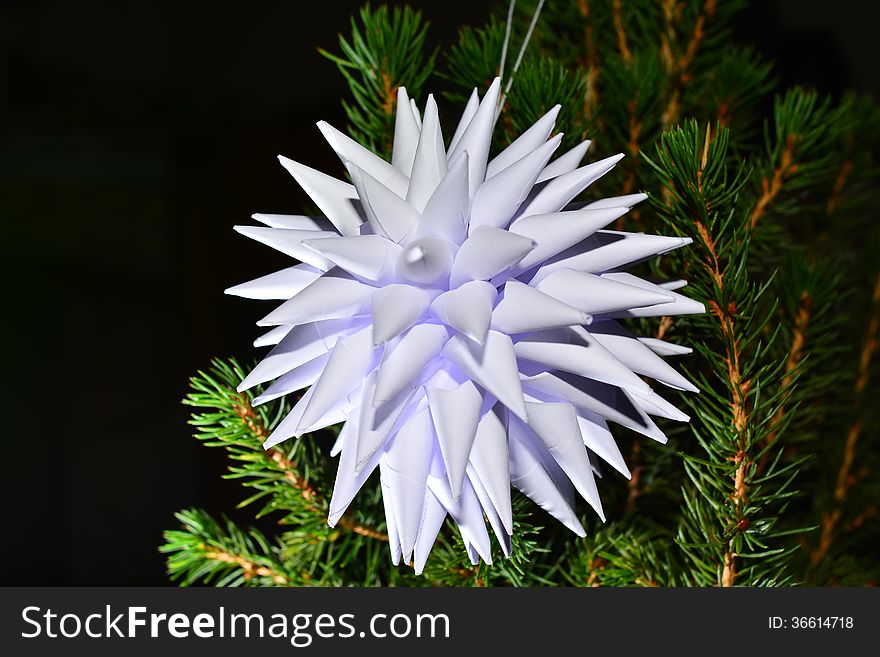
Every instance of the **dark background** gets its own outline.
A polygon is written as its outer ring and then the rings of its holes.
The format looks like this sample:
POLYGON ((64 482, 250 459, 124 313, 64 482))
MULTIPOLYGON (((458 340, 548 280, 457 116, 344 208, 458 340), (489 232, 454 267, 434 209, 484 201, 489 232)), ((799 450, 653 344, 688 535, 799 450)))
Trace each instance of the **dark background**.
MULTIPOLYGON (((226 512, 241 498, 238 483, 223 481, 224 455, 201 447, 190 436, 186 409, 178 403, 187 390, 187 378, 214 356, 238 355, 250 361, 260 305, 222 295, 224 288, 285 266, 285 258, 232 232, 233 223, 248 223, 251 212, 297 212, 306 198, 274 158, 280 152, 327 171, 340 168, 313 123, 322 118, 341 128, 346 124, 338 101, 347 91, 334 66, 315 51, 318 45, 332 50, 359 2, 152 2, 23 0, 0 3, 0 195, 4 377, 0 482, 0 584, 165 584, 164 563, 157 551, 162 530, 174 526, 173 512, 191 504, 226 512)), ((806 84, 837 94, 848 88, 878 96, 877 10, 860 0, 757 0, 737 20, 735 40, 753 43, 776 64, 783 85, 806 84)), ((453 41, 458 25, 483 23, 493 3, 489 0, 418 2, 432 22, 431 39, 440 46, 453 41)))

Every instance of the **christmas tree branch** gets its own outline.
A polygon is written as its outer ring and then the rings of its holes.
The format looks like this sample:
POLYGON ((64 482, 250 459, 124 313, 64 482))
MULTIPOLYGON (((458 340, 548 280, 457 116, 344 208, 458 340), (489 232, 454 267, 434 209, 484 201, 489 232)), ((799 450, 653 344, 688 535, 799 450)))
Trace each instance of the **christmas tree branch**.
POLYGON ((368 3, 359 11, 358 20, 352 17, 350 37, 339 37, 340 56, 322 49, 318 50, 336 65, 348 84, 353 102, 343 101, 351 135, 364 145, 384 156, 391 156, 398 87, 405 86, 411 99, 418 99, 425 82, 433 70, 437 51, 427 52, 426 41, 429 23, 423 19, 422 14, 407 7, 389 7, 382 5, 373 10, 368 3))
POLYGON ((645 587, 674 586, 677 582, 674 572, 676 565, 671 560, 668 548, 669 536, 658 530, 644 528, 625 520, 598 527, 584 539, 584 545, 577 546, 576 558, 570 556, 564 569, 564 578, 570 585, 590 588, 628 586, 645 587))
POLYGON ((546 544, 546 536, 542 535, 544 528, 533 521, 534 511, 529 500, 515 492, 512 499, 514 533, 511 540, 511 553, 509 558, 504 557, 499 548, 493 551, 493 565, 482 563, 474 566, 467 561, 465 547, 458 530, 450 535, 441 532, 424 571, 423 579, 433 586, 474 586, 479 587, 502 586, 550 586, 558 584, 551 578, 553 568, 561 567, 559 563, 551 565, 541 561, 552 554, 546 544))
MULTIPOLYGON (((693 566, 690 583, 723 586, 783 583, 784 555, 790 551, 778 540, 790 530, 778 530, 778 517, 792 493, 790 487, 799 463, 781 464, 778 451, 763 473, 755 465, 776 442, 766 445, 773 418, 792 393, 797 380, 797 373, 783 385, 785 359, 774 356, 780 335, 779 328, 768 335, 764 329, 777 307, 765 294, 769 283, 749 280, 748 267, 751 226, 748 213, 738 199, 749 177, 744 167, 731 168, 728 159, 729 132, 720 126, 701 132, 693 121, 662 134, 653 159, 642 155, 668 189, 667 200, 653 200, 662 218, 677 232, 695 237, 693 256, 699 264, 690 282, 691 295, 704 301, 709 313, 687 319, 688 331, 708 372, 697 371, 702 394, 684 400, 693 408, 692 431, 706 457, 683 454, 688 481, 684 493, 685 506, 677 541, 693 566)), ((787 418, 777 428, 777 435, 785 429, 787 418)))
POLYGON ((849 175, 849 167, 838 159, 838 145, 842 137, 851 127, 849 100, 833 108, 828 97, 821 99, 816 92, 794 89, 775 99, 772 129, 765 126, 766 155, 755 171, 756 198, 751 210, 751 227, 755 229, 773 207, 778 214, 788 214, 810 202, 802 199, 799 204, 793 200, 798 192, 811 192, 824 186, 828 180, 834 183, 830 196, 819 201, 825 208, 834 208, 839 202, 839 196, 849 175))
MULTIPOLYGON (((286 457, 280 449, 271 448, 265 451, 267 456, 277 467, 294 488, 298 490, 314 511, 323 515, 326 511, 326 504, 316 489, 309 485, 308 481, 303 480, 298 476, 296 464, 286 457)), ((251 431, 257 442, 261 443, 268 437, 269 433, 256 414, 250 400, 244 396, 240 396, 241 401, 233 406, 236 411, 251 431)), ((389 537, 384 533, 358 523, 343 515, 337 522, 337 527, 367 537, 388 543, 389 537)))
MULTIPOLYGON (((250 399, 244 395, 238 395, 238 401, 232 403, 232 409, 236 412, 248 429, 257 443, 262 444, 270 433, 255 412, 250 399)), ((296 473, 294 464, 278 449, 272 448, 265 451, 268 458, 283 474, 293 487, 301 490, 304 498, 310 500, 315 497, 315 493, 306 482, 301 482, 296 473)))
POLYGON ((613 5, 613 22, 617 38, 618 50, 623 61, 628 64, 632 61, 632 53, 628 45, 626 32, 623 21, 623 0, 614 0, 613 5))
POLYGON ((239 567, 242 571, 245 578, 249 580, 254 577, 266 577, 271 578, 276 585, 286 585, 288 582, 288 578, 266 566, 261 566, 254 562, 247 559, 243 556, 232 554, 230 552, 213 548, 205 544, 200 544, 198 547, 204 551, 204 557, 209 560, 215 560, 227 564, 233 564, 239 567))
POLYGON ((716 0, 705 0, 700 11, 697 15, 690 37, 682 54, 676 59, 673 53, 673 44, 676 40, 674 26, 680 23, 680 9, 674 0, 666 0, 663 5, 663 12, 666 23, 666 31, 661 34, 661 52, 669 72, 675 81, 674 86, 666 106, 662 113, 662 125, 669 126, 678 120, 681 107, 681 93, 691 78, 690 70, 701 44, 706 35, 706 22, 714 15, 716 8, 716 0))
POLYGON ((841 201, 844 188, 852 172, 853 164, 850 159, 844 159, 842 163, 826 205, 826 214, 830 217, 835 213, 841 201))
MULTIPOLYGON (((791 334, 784 372, 782 379, 782 385, 787 388, 792 385, 797 367, 803 358, 806 339, 811 317, 812 298, 808 289, 804 289, 800 292, 798 309, 791 330, 791 334)), ((781 404, 773 419, 766 440, 767 445, 773 444, 776 440, 778 428, 781 426, 786 414, 786 404, 781 404)), ((764 455, 759 465, 759 470, 765 466, 770 457, 769 450, 764 455)))
MULTIPOLYGON (((864 429, 863 418, 857 413, 847 432, 841 464, 839 468, 833 493, 834 507, 822 514, 819 543, 811 554, 811 563, 816 566, 825 558, 834 540, 850 488, 854 485, 851 472, 859 439, 864 429)), ((858 371, 853 390, 853 399, 854 407, 859 408, 869 381, 873 356, 880 342, 880 274, 875 281, 871 298, 872 310, 860 353, 858 371)))
POLYGON ((626 511, 632 511, 635 507, 636 503, 642 492, 642 475, 644 467, 641 463, 641 443, 637 441, 634 445, 629 457, 629 467, 631 476, 627 484, 628 491, 626 501, 626 511))
POLYGON ((751 222, 752 228, 756 227, 759 221, 766 211, 767 207, 777 196, 781 192, 785 180, 796 172, 797 168, 795 161, 795 148, 800 138, 795 134, 789 134, 786 138, 785 146, 769 180, 767 176, 761 176, 761 193, 751 213, 751 222))
POLYGON ((202 510, 190 509, 175 514, 183 529, 166 531, 164 535, 166 543, 159 550, 168 555, 168 570, 170 577, 185 586, 200 582, 220 586, 286 586, 294 582, 294 577, 286 568, 280 556, 282 547, 271 545, 264 535, 256 530, 242 531, 229 520, 219 523, 202 510))
MULTIPOLYGON (((234 361, 228 364, 216 361, 210 374, 201 373, 193 382, 194 393, 187 398, 186 403, 202 408, 210 408, 221 412, 194 416, 193 424, 199 427, 199 438, 209 441, 209 445, 226 447, 234 460, 246 461, 247 467, 232 467, 233 476, 251 479, 246 485, 260 487, 264 492, 267 479, 265 468, 252 467, 261 463, 276 474, 270 478, 275 482, 278 476, 283 478, 282 498, 273 498, 273 507, 293 507, 299 515, 303 512, 326 518, 328 503, 291 458, 290 454, 275 447, 264 450, 262 444, 270 434, 269 417, 278 417, 270 402, 267 412, 259 412, 253 407, 251 392, 240 393, 234 388, 243 377, 241 369, 234 361), (217 433, 216 428, 229 429, 233 417, 238 419, 243 432, 217 433)), ((337 524, 338 528, 381 541, 389 541, 385 533, 344 516, 337 524)))
MULTIPOLYGON (((741 516, 741 508, 745 503, 748 490, 747 474, 752 465, 747 430, 749 419, 749 410, 746 405, 751 381, 744 378, 740 367, 741 351, 740 340, 735 329, 733 313, 737 307, 729 303, 724 304, 725 278, 720 266, 715 242, 702 222, 697 219, 694 226, 708 256, 702 264, 715 283, 718 299, 709 300, 709 312, 718 319, 720 333, 724 339, 726 376, 733 427, 736 434, 736 453, 734 457, 735 471, 733 477, 732 499, 736 509, 736 515, 741 516)), ((721 586, 733 586, 736 579, 736 554, 733 541, 727 541, 722 558, 721 586)), ((701 165, 697 173, 698 188, 702 188, 702 174, 706 166, 711 131, 707 129, 701 165)))
MULTIPOLYGON (((628 121, 628 133, 627 150, 629 158, 621 192, 623 196, 633 193, 636 183, 636 171, 639 165, 640 141, 643 125, 643 121, 638 118, 638 98, 634 97, 627 103, 628 121)), ((622 215, 615 223, 615 230, 624 230, 626 215, 622 215)), ((632 219, 637 219, 639 215, 637 210, 632 213, 632 219)))
POLYGON ((804 289, 800 294, 799 305, 792 332, 788 354, 785 366, 785 374, 783 378, 783 385, 789 385, 792 381, 794 369, 802 360, 807 331, 810 324, 812 299, 808 290, 804 289))
POLYGON ((587 92, 584 97, 583 104, 583 112, 585 120, 591 120, 599 104, 599 96, 598 87, 600 72, 598 64, 599 59, 593 35, 593 29, 590 14, 590 8, 588 0, 577 0, 577 8, 582 20, 582 34, 583 48, 579 58, 582 67, 586 72, 586 80, 587 92))

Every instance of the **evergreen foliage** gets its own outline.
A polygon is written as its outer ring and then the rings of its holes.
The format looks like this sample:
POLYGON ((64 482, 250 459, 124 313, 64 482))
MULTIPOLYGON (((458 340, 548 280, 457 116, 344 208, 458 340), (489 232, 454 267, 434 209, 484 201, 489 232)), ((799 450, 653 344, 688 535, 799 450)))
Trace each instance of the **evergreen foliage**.
MULTIPOLYGON (((601 487, 608 523, 584 513, 587 538, 578 540, 523 497, 514 497, 515 537, 511 560, 496 550, 494 565, 473 567, 453 526, 443 529, 422 578, 389 562, 379 486, 370 481, 335 529, 326 526, 327 498, 333 486, 332 430, 263 450, 261 443, 290 406, 283 399, 253 408, 253 392, 235 392, 244 372, 234 360, 219 360, 192 379, 193 426, 203 445, 227 450, 230 479, 239 480, 255 517, 276 522, 272 536, 193 509, 177 514, 181 527, 165 533, 169 575, 182 585, 616 586, 863 585, 876 583, 880 570, 874 553, 880 536, 878 368, 880 337, 880 230, 876 216, 880 111, 873 101, 850 94, 835 99, 807 89, 778 90, 770 65, 746 45, 730 44, 731 19, 744 3, 737 0, 555 0, 544 4, 496 127, 496 148, 508 143, 555 102, 564 105, 557 127, 571 143, 591 137, 590 159, 626 152, 620 166, 597 186, 603 196, 646 191, 652 203, 620 220, 615 228, 691 237, 694 244, 644 266, 660 281, 688 280, 688 294, 707 305, 706 315, 644 320, 633 326, 645 334, 693 346, 696 352, 678 362, 703 392, 675 400, 689 407, 691 424, 668 428, 669 444, 662 447, 620 431, 619 440, 633 477, 628 482, 608 471, 601 487)), ((423 104, 423 89, 446 87, 443 101, 460 109, 474 86, 482 92, 496 74, 509 81, 538 2, 524 0, 515 4, 504 68, 499 72, 510 4, 501 1, 486 26, 462 27, 458 40, 437 59, 423 15, 407 8, 364 7, 339 42, 339 55, 323 51, 337 66, 351 89, 343 103, 353 138, 383 154, 389 154, 398 85, 423 104)))
POLYGON ((348 84, 352 97, 351 101, 343 100, 343 106, 349 121, 349 131, 351 136, 381 155, 390 156, 397 99, 397 87, 406 85, 412 99, 420 97, 423 84, 433 71, 437 51, 427 52, 426 39, 429 23, 423 20, 421 13, 408 8, 391 10, 383 5, 373 10, 366 4, 359 13, 359 21, 351 18, 351 35, 349 39, 341 36, 339 42, 340 56, 321 49, 322 54, 335 63, 348 84))

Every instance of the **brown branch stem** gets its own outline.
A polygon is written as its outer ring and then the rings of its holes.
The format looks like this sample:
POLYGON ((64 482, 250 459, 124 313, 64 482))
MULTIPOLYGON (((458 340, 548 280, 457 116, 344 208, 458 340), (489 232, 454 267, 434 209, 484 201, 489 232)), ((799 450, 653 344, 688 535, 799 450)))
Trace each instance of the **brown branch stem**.
POLYGON ((762 192, 751 214, 751 227, 754 229, 770 204, 782 190, 785 180, 790 176, 795 173, 798 167, 794 161, 796 147, 800 137, 794 133, 787 136, 785 147, 781 155, 779 165, 774 170, 769 180, 766 176, 762 177, 761 184, 762 192))
MULTIPOLYGON (((639 120, 637 112, 638 106, 638 101, 637 97, 630 100, 628 104, 629 126, 629 136, 627 147, 629 158, 622 188, 622 195, 628 195, 634 191, 636 180, 636 169, 639 163, 640 145, 640 138, 643 125, 643 121, 639 120)), ((625 214, 615 222, 615 230, 623 230, 625 223, 625 214)), ((638 211, 634 211, 630 213, 633 219, 638 219, 638 211)))
MULTIPOLYGON (((696 229, 704 248, 706 257, 702 265, 716 286, 715 298, 708 303, 710 313, 718 320, 721 334, 724 340, 726 375, 732 426, 737 436, 737 453, 733 459, 735 466, 731 498, 738 514, 746 501, 748 490, 748 477, 752 464, 748 448, 748 426, 750 417, 747 400, 751 382, 742 375, 740 341, 736 334, 734 318, 738 310, 733 302, 723 303, 726 286, 725 275, 722 270, 715 241, 702 221, 696 220, 696 229)), ((736 579, 736 555, 732 539, 727 542, 722 558, 721 587, 734 586, 736 579)), ((702 177, 702 170, 707 164, 711 131, 707 129, 700 169, 698 173, 698 182, 702 177)))
MULTIPOLYGON (((811 317, 812 298, 807 290, 802 290, 799 300, 799 307, 792 326, 792 336, 782 381, 782 390, 786 389, 792 384, 795 369, 802 359, 806 337, 811 317)), ((776 439, 780 423, 784 419, 786 411, 785 404, 781 404, 771 421, 768 434, 764 442, 765 446, 772 444, 776 439)), ((763 469, 770 458, 770 451, 766 451, 759 463, 759 469, 763 469)))
POLYGON ((613 5, 613 21, 617 38, 618 48, 620 51, 621 57, 626 64, 632 63, 632 54, 628 46, 627 37, 623 21, 623 0, 614 0, 613 5))
POLYGON ((256 563, 245 558, 206 544, 199 545, 204 551, 205 558, 235 565, 242 569, 245 579, 249 580, 256 576, 263 577, 270 577, 278 585, 286 585, 289 581, 287 577, 266 566, 259 566, 256 563))
POLYGON ((641 477, 644 466, 640 463, 641 459, 641 447, 639 442, 636 442, 630 455, 630 463, 632 464, 631 473, 631 477, 628 483, 628 492, 626 504, 626 511, 632 511, 635 507, 636 503, 642 492, 641 477))
POLYGON ((716 0, 706 0, 700 13, 695 20, 694 29, 681 56, 676 60, 672 50, 672 45, 675 40, 673 26, 677 21, 678 9, 674 0, 665 0, 663 10, 667 28, 666 33, 661 36, 661 56, 668 70, 676 80, 672 93, 665 109, 662 114, 661 121, 664 126, 669 126, 677 120, 680 112, 681 95, 684 88, 691 79, 690 68, 706 35, 706 23, 713 15, 717 7, 716 0))
POLYGON ((598 106, 599 98, 597 85, 599 77, 598 56, 592 33, 592 25, 590 19, 590 8, 587 0, 577 0, 577 7, 583 21, 583 37, 584 51, 580 58, 582 66, 587 71, 586 75, 587 91, 584 98, 584 118, 588 120, 593 117, 594 110, 598 106))
MULTIPOLYGON (((268 458, 290 483, 292 487, 299 490, 303 498, 310 503, 310 508, 316 512, 323 513, 325 509, 325 504, 320 494, 307 481, 298 475, 296 464, 287 458, 281 450, 271 448, 265 451, 268 458)), ((239 402, 235 403, 233 407, 257 440, 262 443, 268 435, 268 431, 255 411, 249 399, 244 396, 239 396, 239 402)), ((385 542, 389 540, 387 534, 374 529, 357 523, 344 516, 336 523, 338 527, 357 534, 385 542)))
POLYGON ((843 513, 843 505, 854 482, 851 475, 852 468, 855 458, 858 441, 864 429, 863 421, 858 412, 864 392, 869 382, 872 359, 880 343, 880 288, 880 274, 875 281, 872 297, 872 311, 860 354, 858 374, 854 386, 854 397, 853 401, 856 412, 854 420, 848 429, 842 461, 839 469, 833 496, 834 508, 822 513, 819 543, 811 554, 811 562, 815 567, 825 558, 836 536, 837 528, 843 513))
POLYGON ((842 164, 834 185, 826 207, 826 213, 830 216, 834 214, 842 197, 843 189, 852 171, 853 165, 851 160, 847 159, 842 164))
POLYGON ((661 319, 655 335, 655 339, 661 340, 665 337, 668 332, 674 325, 674 321, 672 316, 663 316, 661 319))

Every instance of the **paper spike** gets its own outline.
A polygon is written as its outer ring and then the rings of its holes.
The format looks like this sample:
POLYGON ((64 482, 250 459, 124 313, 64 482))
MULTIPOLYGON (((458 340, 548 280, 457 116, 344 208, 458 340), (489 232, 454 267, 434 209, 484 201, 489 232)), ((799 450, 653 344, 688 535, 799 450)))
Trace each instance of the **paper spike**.
POLYGON ((375 233, 398 243, 414 229, 419 217, 418 212, 400 196, 369 174, 352 163, 347 164, 353 181, 357 190, 369 223, 375 233))
POLYGON ((516 280, 511 280, 506 283, 503 297, 492 313, 491 328, 509 334, 523 333, 589 323, 591 319, 587 314, 540 291, 516 280))
POLYGON ((527 403, 530 426, 585 500, 589 503, 604 522, 605 519, 586 449, 576 418, 575 407, 567 403, 527 403))
POLYGON ((518 358, 543 364, 549 367, 613 385, 646 392, 650 390, 649 386, 594 339, 581 327, 571 327, 556 331, 532 334, 514 345, 514 350, 518 358), (576 337, 565 339, 573 333, 576 337))
POLYGON ((522 385, 524 390, 546 396, 544 400, 555 401, 568 401, 575 405, 579 413, 586 411, 600 416, 651 438, 659 442, 666 442, 666 437, 649 417, 633 402, 622 388, 593 380, 588 380, 566 372, 554 372, 522 377, 522 385))
POLYGON ((399 197, 404 197, 409 183, 408 177, 398 170, 394 166, 346 135, 333 127, 325 121, 319 121, 317 125, 322 134, 339 157, 343 163, 351 163, 368 174, 399 197))
POLYGON ((395 505, 398 533, 400 538, 403 556, 407 562, 411 561, 418 535, 424 507, 428 476, 432 459, 434 439, 433 427, 429 412, 425 410, 413 415, 402 427, 386 448, 385 454, 380 461, 382 477, 386 479, 392 491, 395 505))
POLYGON ((373 339, 377 345, 392 339, 413 325, 425 312, 431 304, 437 293, 431 290, 403 284, 391 284, 377 290, 372 298, 372 311, 373 339))
POLYGON ((557 104, 502 151, 488 164, 486 174, 487 181, 514 164, 543 146, 554 128, 556 120, 561 109, 561 105, 557 104))
POLYGON ((283 156, 279 155, 278 158, 281 163, 341 234, 346 235, 352 233, 358 229, 365 219, 359 211, 360 204, 356 189, 350 184, 339 180, 283 156))
POLYGON ((449 153, 450 160, 461 152, 468 152, 470 158, 469 188, 471 199, 485 178, 491 138, 495 122, 495 116, 500 93, 500 78, 495 78, 486 93, 459 141, 449 153))
POLYGON ((453 152, 471 121, 479 106, 479 97, 476 87, 472 91, 449 145, 449 153, 453 152))
POLYGON ((517 220, 510 228, 511 232, 527 237, 536 242, 536 248, 508 272, 501 274, 508 277, 518 276, 571 246, 580 242, 627 212, 627 208, 611 208, 607 209, 586 209, 538 215, 531 215, 517 220))
POLYGON ((437 434, 444 465, 448 476, 453 499, 459 498, 480 415, 483 399, 482 395, 473 383, 467 381, 453 391, 431 388, 427 389, 430 411, 437 434))
POLYGON ((392 165, 403 174, 407 176, 411 174, 420 132, 420 127, 410 108, 410 100, 404 86, 398 87, 394 135, 392 153, 392 165))
POLYGON ((410 99, 409 104, 412 114, 414 118, 420 131, 422 127, 422 118, 417 105, 414 99, 410 99))
POLYGON ((559 211, 576 196, 598 179, 610 171, 623 156, 623 154, 618 154, 584 166, 557 177, 548 182, 534 198, 522 210, 519 216, 526 216, 534 214, 544 214, 559 211))
POLYGON ((468 215, 470 202, 468 192, 468 166, 469 158, 467 153, 463 153, 454 161, 426 204, 416 227, 415 237, 431 236, 443 238, 458 246, 467 238, 468 215))
POLYGON ((319 377, 329 357, 325 354, 297 367, 286 373, 279 378, 261 394, 253 399, 252 405, 257 406, 314 384, 319 377))
POLYGON ((342 450, 343 442, 343 434, 341 430, 335 440, 331 448, 329 453, 331 458, 335 458, 339 456, 342 450))
POLYGON ((461 247, 456 255, 450 276, 450 287, 457 287, 468 280, 487 280, 515 265, 536 246, 531 239, 520 236, 501 229, 487 226, 482 226, 473 231, 461 247))
POLYGON ((474 342, 460 335, 453 336, 443 350, 444 355, 453 363, 464 371, 521 419, 527 417, 513 343, 508 336, 498 332, 490 330, 483 345, 475 345, 474 342))
POLYGON ((510 475, 508 467, 509 458, 506 427, 495 411, 489 411, 480 419, 470 453, 470 465, 482 483, 508 534, 513 534, 512 508, 510 490, 510 475))
POLYGON ((492 310, 497 294, 497 290, 492 284, 485 281, 470 281, 457 288, 444 293, 437 297, 431 305, 431 311, 442 321, 477 343, 482 344, 485 340, 492 315, 492 310))
POLYGON ((509 439, 509 464, 511 484, 579 536, 584 537, 586 533, 573 508, 572 484, 552 458, 542 458, 538 450, 537 439, 531 431, 517 420, 511 419, 508 425, 509 439))
POLYGON ((599 415, 579 410, 577 420, 583 441, 588 448, 629 480, 632 476, 614 439, 605 421, 599 415))
POLYGON ((299 264, 226 289, 224 293, 249 299, 272 300, 285 300, 293 297, 318 278, 324 272, 308 264, 299 264))
POLYGON ((564 269, 549 275, 536 285, 537 289, 559 300, 594 316, 615 311, 659 304, 668 305, 673 299, 672 292, 648 290, 612 279, 582 272, 564 269))
POLYGON ((313 217, 302 215, 286 215, 259 213, 255 213, 250 216, 255 220, 271 228, 321 231, 334 233, 338 232, 333 224, 325 218, 313 217))
POLYGON ((334 237, 304 240, 303 244, 316 252, 338 267, 360 278, 373 282, 387 282, 394 273, 396 260, 402 249, 398 244, 378 235, 366 235, 362 236, 334 237))
POLYGON ((463 482, 460 496, 456 499, 452 497, 448 480, 445 476, 437 476, 436 470, 429 476, 428 483, 430 488, 454 519, 465 543, 473 546, 479 556, 488 564, 492 564, 491 553, 491 544, 483 516, 482 507, 470 481, 466 477, 463 482))
POLYGON ((505 526, 497 510, 490 499, 488 493, 470 463, 467 468, 467 477, 470 483, 473 488, 484 514, 493 530, 500 545, 504 556, 509 558, 511 554, 511 533, 505 526))
POLYGON ((258 348, 261 347, 277 345, 290 331, 292 327, 288 325, 283 325, 272 328, 268 331, 254 340, 253 345, 258 348))
POLYGON ((515 212, 531 191, 538 174, 561 143, 562 135, 560 134, 504 169, 482 184, 474 197, 471 213, 470 229, 471 233, 480 226, 491 226, 503 229, 508 225, 515 212))
POLYGON ((646 258, 665 253, 690 243, 690 238, 683 238, 599 230, 592 236, 562 252, 540 268, 532 280, 533 284, 538 283, 552 273, 561 269, 569 269, 593 273, 601 273, 642 260, 646 258))
POLYGON ((298 437, 304 433, 318 430, 322 428, 345 421, 349 419, 349 412, 352 402, 352 397, 360 393, 356 388, 351 395, 342 397, 311 425, 303 427, 301 425, 302 416, 311 399, 313 388, 309 388, 263 443, 263 448, 268 449, 292 437, 298 437))
POLYGON ((536 184, 544 182, 575 170, 578 166, 591 145, 591 140, 585 140, 568 151, 546 166, 536 180, 536 184))
POLYGON ((638 341, 645 345, 655 353, 661 356, 667 357, 672 356, 687 355, 693 352, 692 348, 687 347, 654 338, 646 337, 639 337, 638 341))
POLYGON ((375 407, 386 403, 415 382, 432 360, 438 355, 449 339, 449 332, 445 327, 437 324, 420 324, 413 327, 395 343, 387 345, 378 372, 377 381, 372 403, 375 407))
POLYGON ((272 326, 284 324, 296 324, 331 319, 350 317, 368 312, 371 297, 377 289, 353 279, 333 276, 322 276, 305 288, 298 294, 278 307, 262 319, 257 322, 257 326, 272 326))
POLYGON ((646 413, 650 415, 662 417, 675 421, 682 422, 690 422, 690 417, 681 411, 654 391, 645 393, 641 391, 628 390, 631 399, 635 403, 646 413))
POLYGON ((402 556, 402 548, 397 523, 397 513, 395 508, 393 492, 386 478, 380 476, 380 484, 382 491, 382 497, 386 520, 386 531, 388 538, 392 561, 393 565, 398 566, 402 556))
POLYGON ((378 464, 379 458, 375 458, 371 467, 363 469, 357 474, 354 467, 356 456, 356 444, 358 432, 357 419, 350 419, 345 423, 340 431, 339 438, 341 442, 340 456, 333 493, 329 505, 328 523, 331 527, 336 525, 340 517, 344 514, 351 502, 378 464))
POLYGON ((682 279, 673 280, 657 283, 658 285, 664 289, 674 291, 682 288, 687 286, 687 281, 682 279))
POLYGON ((666 315, 699 314, 705 313, 705 308, 702 303, 624 272, 602 274, 602 279, 609 280, 639 288, 649 293, 664 294, 671 296, 671 301, 663 305, 662 313, 658 307, 638 307, 635 303, 627 310, 620 310, 609 314, 609 317, 650 317, 666 315))
POLYGON ((589 330, 590 335, 607 349, 620 361, 633 371, 652 378, 670 387, 695 393, 700 392, 695 386, 638 339, 620 326, 617 322, 611 320, 600 322, 589 330))
POLYGON ((340 339, 334 347, 322 374, 313 387, 311 400, 303 415, 300 426, 309 426, 328 410, 340 398, 346 395, 359 385, 365 376, 377 366, 380 352, 373 344, 371 327, 366 327, 358 332, 340 339))
POLYGON ((480 558, 479 553, 475 547, 472 544, 465 540, 463 540, 464 546, 471 565, 475 567, 480 564, 480 558))
POLYGON ((413 565, 416 575, 422 574, 432 547, 447 516, 447 512, 434 493, 429 488, 425 495, 423 514, 414 552, 414 561, 413 565))
POLYGON ((331 320, 301 324, 292 328, 286 327, 289 333, 257 365, 245 378, 237 388, 238 392, 242 392, 258 384, 274 379, 311 360, 329 352, 340 338, 348 335, 363 327, 363 323, 353 322, 347 320, 331 320))
POLYGON ((447 159, 442 136, 437 107, 433 95, 429 95, 408 189, 405 199, 419 212, 423 211, 428 201, 434 193, 447 171, 447 159))
POLYGON ((405 422, 415 409, 410 406, 415 394, 413 390, 404 390, 396 398, 377 408, 373 403, 373 397, 377 375, 374 370, 365 380, 363 385, 358 423, 359 429, 357 440, 355 470, 359 471, 372 462, 371 460, 395 433, 401 423, 405 422))
POLYGON ((333 237, 336 233, 298 230, 290 230, 251 226, 235 226, 234 229, 239 233, 266 245, 322 271, 327 271, 333 266, 330 261, 303 245, 303 241, 319 237, 333 237))
POLYGON ((631 194, 613 197, 609 197, 594 201, 584 206, 584 209, 594 209, 594 210, 620 207, 631 208, 647 199, 649 195, 642 193, 631 194))

